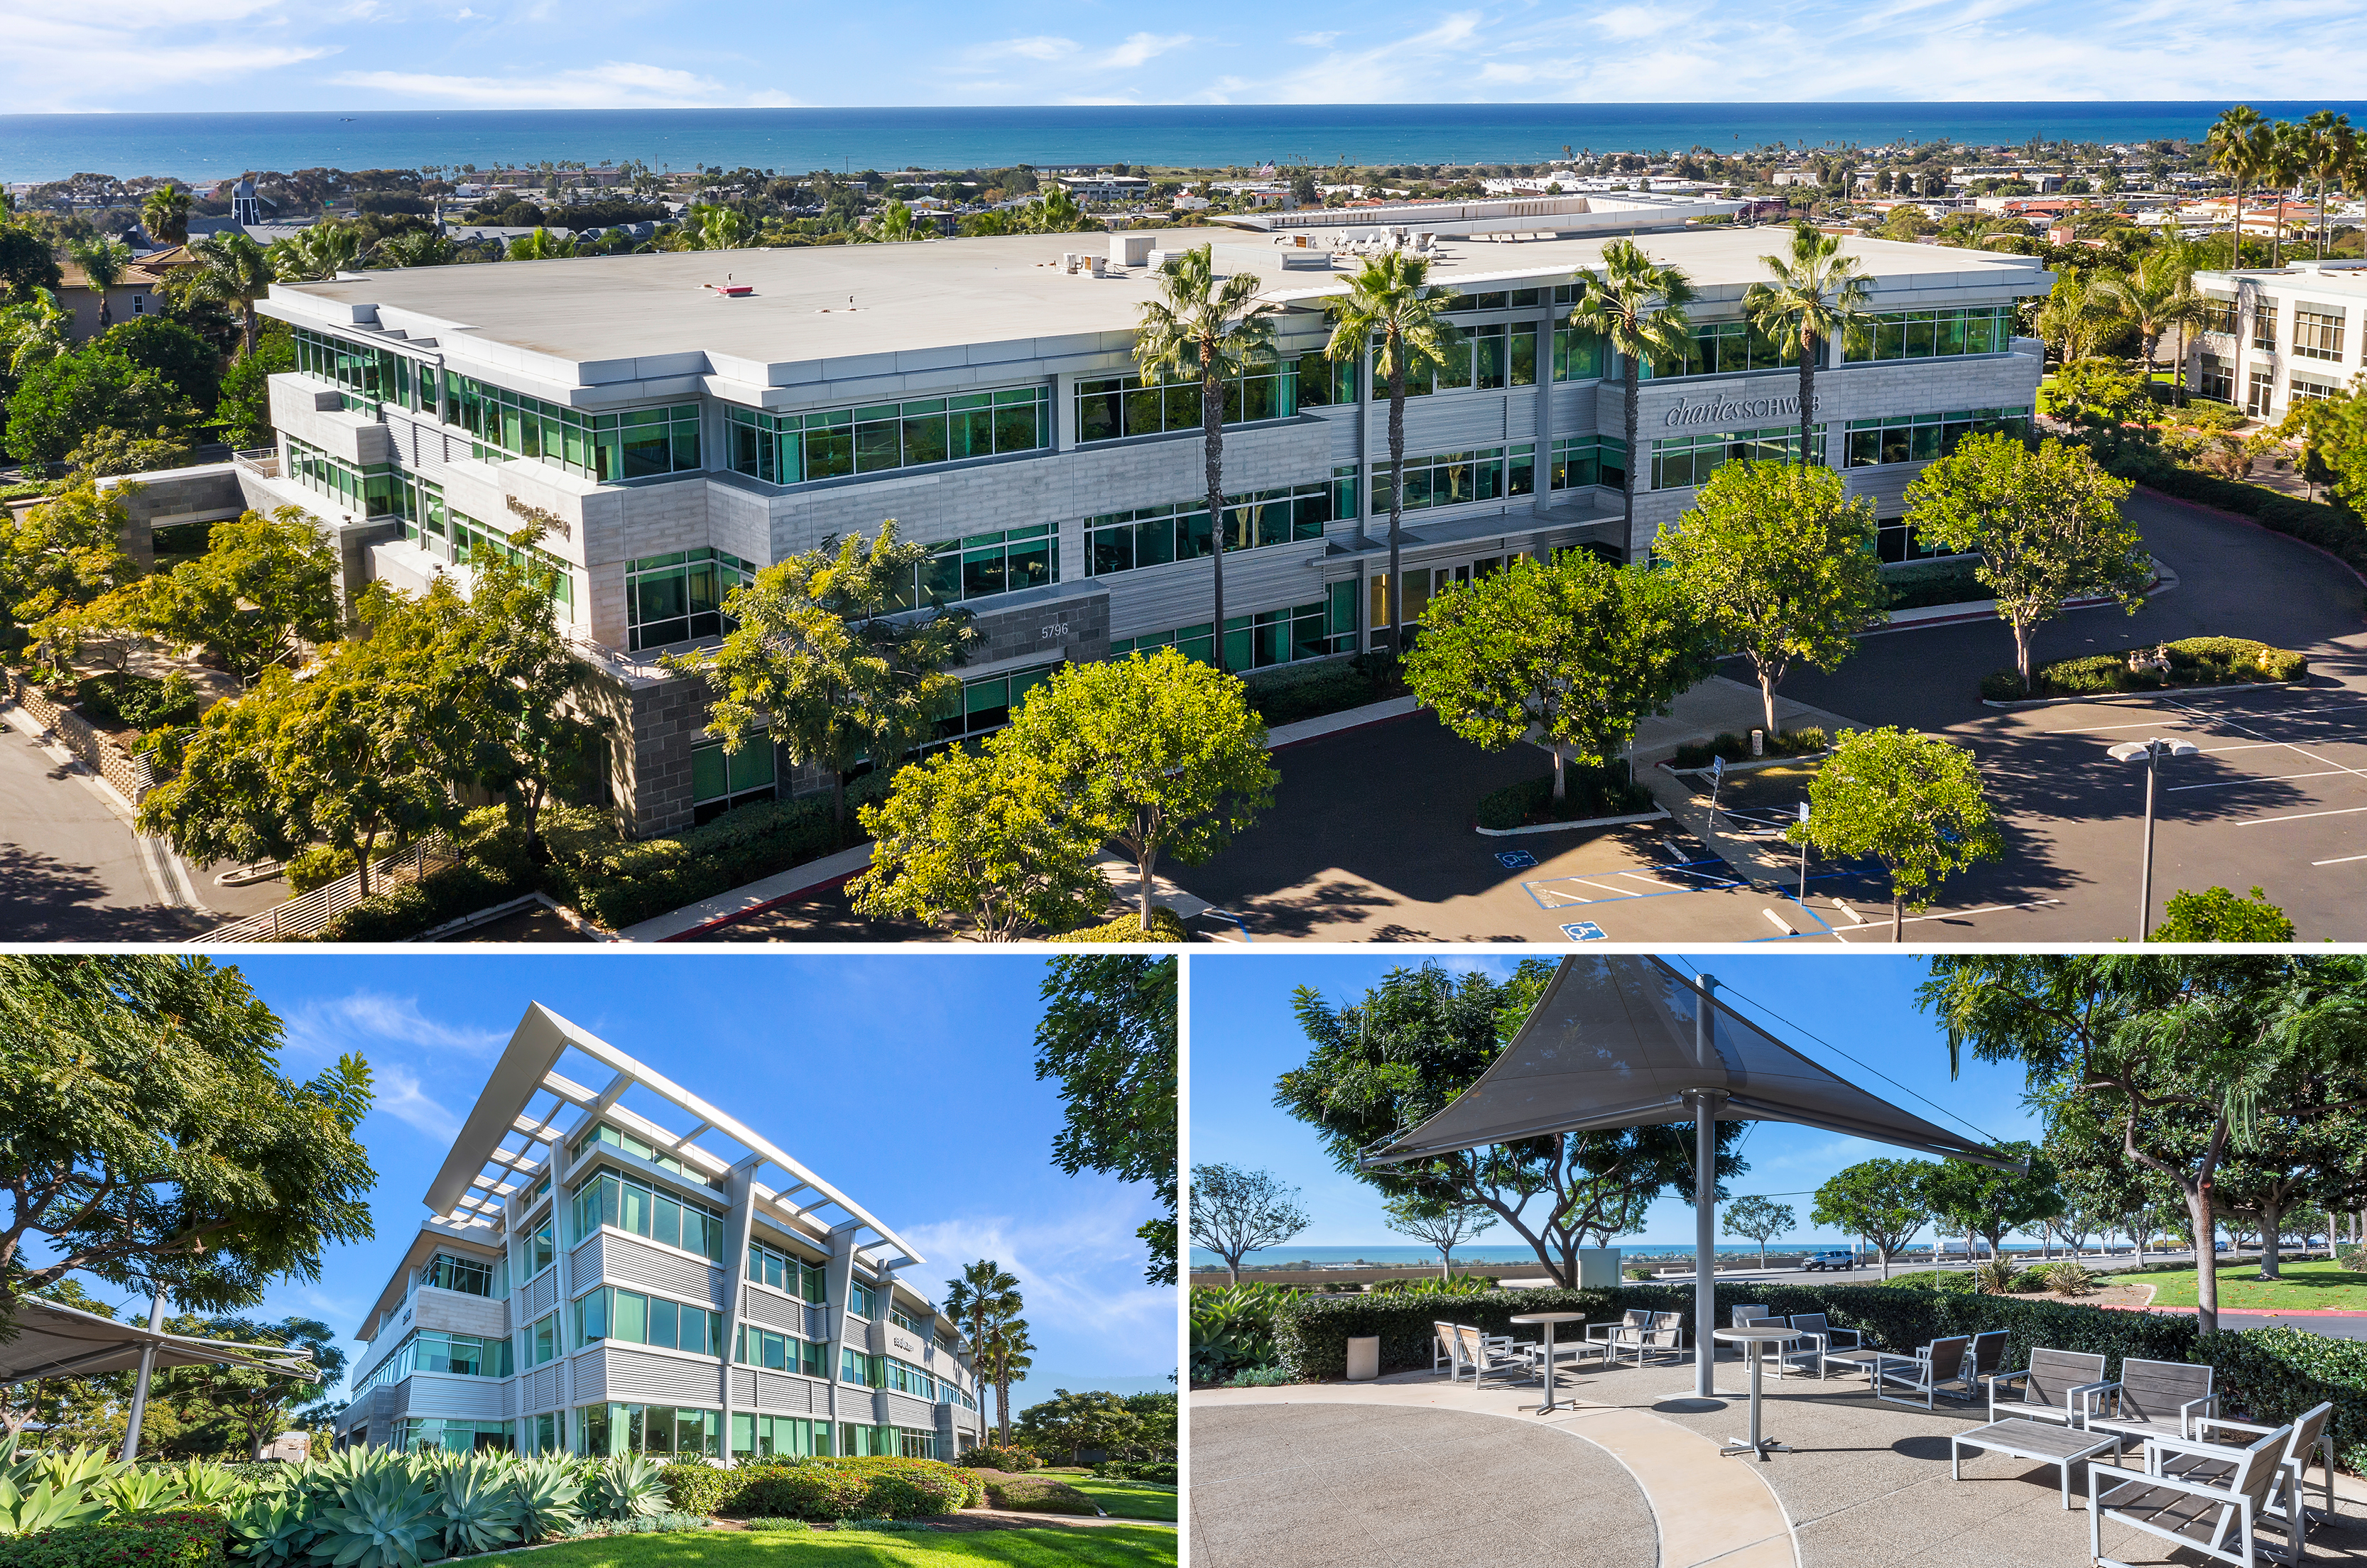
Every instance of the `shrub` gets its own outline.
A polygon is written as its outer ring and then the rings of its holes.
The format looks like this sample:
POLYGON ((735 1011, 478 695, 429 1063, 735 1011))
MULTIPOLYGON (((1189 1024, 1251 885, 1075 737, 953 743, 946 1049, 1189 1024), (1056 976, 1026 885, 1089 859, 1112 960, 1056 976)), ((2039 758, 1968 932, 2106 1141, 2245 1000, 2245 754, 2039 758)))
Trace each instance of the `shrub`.
POLYGON ((1625 768, 1591 768, 1566 765, 1566 796, 1557 806, 1551 798, 1551 776, 1521 782, 1481 797, 1475 813, 1478 827, 1499 829, 1553 821, 1574 821, 1650 811, 1655 806, 1649 794, 1627 779, 1625 768))
POLYGON ((1278 1367, 1263 1367, 1242 1371, 1222 1381, 1221 1386, 1239 1388, 1282 1386, 1297 1382, 1288 1372, 1278 1367))
POLYGON ((1238 1371, 1273 1367, 1277 1361, 1274 1334, 1277 1312, 1297 1293, 1286 1287, 1255 1281, 1222 1287, 1195 1287, 1190 1294, 1191 1375, 1195 1382, 1216 1382, 1238 1371))
POLYGON ((1150 931, 1146 936, 1137 910, 1104 923, 1049 936, 1045 940, 1055 943, 1078 944, 1134 943, 1143 942, 1186 943, 1195 940, 1173 911, 1162 906, 1154 906, 1150 931))
POLYGON ((1269 728, 1387 700, 1402 693, 1402 683, 1395 679, 1393 660, 1356 658, 1312 661, 1243 676, 1245 700, 1269 728))
POLYGON ((981 1446, 966 1450, 961 1457, 960 1465, 968 1468, 1018 1472, 1040 1469, 1042 1461, 1030 1450, 1025 1449, 981 1446))
POLYGON ((860 1517, 915 1517, 946 1514, 982 1500, 986 1492, 978 1478, 956 1467, 934 1461, 885 1457, 824 1459, 758 1465, 725 1473, 728 1483, 719 1500, 716 1511, 746 1516, 838 1519, 860 1517))
POLYGON ((355 870, 357 858, 351 851, 321 843, 309 847, 286 863, 285 882, 292 894, 300 895, 333 882, 355 870))
POLYGON ((1763 737, 1764 757, 1754 759, 1750 754, 1749 735, 1725 731, 1707 742, 1691 742, 1679 746, 1669 760, 1670 766, 1678 769, 1707 768, 1716 758, 1722 757, 1730 764, 1772 758, 1813 755, 1829 750, 1830 742, 1826 731, 1818 726, 1805 726, 1763 737))
POLYGON ((227 1568, 230 1529, 221 1516, 209 1512, 173 1512, 48 1530, 34 1535, 0 1537, 0 1568, 227 1568))
POLYGON ((667 1465, 660 1478, 665 1493, 676 1510, 703 1516, 721 1511, 724 1498, 735 1489, 736 1473, 697 1460, 684 1460, 667 1465))
POLYGON ((128 673, 108 672, 82 679, 75 687, 74 701, 87 717, 106 725, 122 725, 139 730, 194 723, 205 705, 202 696, 187 673, 176 669, 161 679, 128 673))
POLYGON ((1101 1510, 1089 1495, 1064 1483, 1042 1476, 1005 1476, 998 1473, 990 1476, 986 1483, 989 1501, 994 1507, 1006 1510, 1066 1515, 1096 1516, 1101 1510))
POLYGON ((1092 1467, 1091 1474, 1099 1479, 1140 1482, 1170 1486, 1179 1485, 1179 1464, 1173 1461, 1104 1461, 1092 1467))
POLYGON ((2044 1279, 2046 1288, 2057 1294, 2067 1296, 2083 1293, 2092 1287, 2092 1276, 2084 1265, 2074 1259, 2064 1259, 2047 1266, 2037 1271, 2044 1279))
POLYGON ((2347 1270, 2367 1273, 2367 1246, 2350 1243, 2338 1243, 2334 1249, 2337 1261, 2347 1270))
POLYGON ((1967 1274, 1959 1271, 1942 1272, 1931 1269, 1909 1272, 1895 1274, 1887 1280, 1878 1282, 1883 1288, 1917 1290, 1969 1291, 1973 1286, 1967 1274))
POLYGON ((746 1529, 783 1532, 798 1532, 810 1530, 810 1526, 806 1520, 779 1517, 755 1517, 741 1520, 746 1529))
POLYGON ((2218 1371, 2223 1405, 2241 1410, 2255 1423, 2282 1425, 2324 1400, 2336 1404, 2330 1427, 2339 1465, 2355 1474, 2367 1468, 2367 1342, 2325 1337, 2278 1324, 2264 1328, 2222 1333, 2202 1339, 2192 1359, 2207 1360, 2218 1371))
POLYGON ((1914 563, 1885 569, 1881 577, 1890 592, 1889 608, 1895 611, 1985 601, 1993 597, 1993 591, 1978 581, 1975 574, 1980 563, 1974 558, 1965 558, 1914 563))
MULTIPOLYGON (((2130 654, 2154 652, 2153 647, 2087 655, 2034 667, 2033 673, 2038 697, 2109 694, 2184 687, 2298 681, 2307 675, 2307 656, 2241 637, 2201 637, 2167 643, 2169 671, 2129 668, 2130 654)), ((1983 678, 1980 690, 1985 700, 2017 701, 2025 695, 2018 672, 2004 669, 1983 678)))
POLYGON ((606 1528, 608 1533, 624 1534, 669 1533, 709 1529, 708 1521, 704 1516, 683 1513, 654 1513, 610 1522, 606 1528))
POLYGON ((360 901, 327 925, 313 940, 322 942, 396 942, 534 890, 532 882, 496 874, 467 859, 432 871, 427 876, 360 901))
POLYGON ((1988 1294, 2003 1294, 2016 1290, 2017 1272, 2010 1264, 2000 1258, 1992 1258, 1977 1264, 1972 1271, 1974 1287, 1978 1292, 1988 1294))

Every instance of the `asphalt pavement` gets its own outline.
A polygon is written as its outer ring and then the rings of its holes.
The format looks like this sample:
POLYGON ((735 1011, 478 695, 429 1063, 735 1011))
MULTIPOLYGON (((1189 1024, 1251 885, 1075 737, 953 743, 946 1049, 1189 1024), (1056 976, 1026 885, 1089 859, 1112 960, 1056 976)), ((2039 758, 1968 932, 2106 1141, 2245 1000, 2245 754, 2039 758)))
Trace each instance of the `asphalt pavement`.
POLYGON ((60 761, 23 726, 21 710, 11 707, 6 734, 0 734, 0 940, 21 942, 181 942, 203 927, 201 921, 174 906, 161 867, 143 849, 130 825, 88 776, 60 761))

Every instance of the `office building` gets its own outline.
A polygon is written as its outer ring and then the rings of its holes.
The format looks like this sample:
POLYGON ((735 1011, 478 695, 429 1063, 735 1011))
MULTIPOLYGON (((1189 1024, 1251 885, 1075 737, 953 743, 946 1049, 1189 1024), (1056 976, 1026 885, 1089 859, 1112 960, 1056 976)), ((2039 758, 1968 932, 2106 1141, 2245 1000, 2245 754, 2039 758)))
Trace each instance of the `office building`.
POLYGON ((2362 367, 2360 333, 2351 330, 2350 316, 2367 307, 2367 264, 2294 259, 2280 269, 2198 270, 2193 286, 2203 298, 2204 314, 2189 344, 2188 383, 2196 393, 2233 404, 2257 418, 2278 422, 2297 404, 2345 391, 2362 367))
POLYGON ((531 1006, 494 1066, 425 1199, 429 1213, 358 1331, 368 1348, 352 1369, 350 1402, 334 1421, 338 1444, 695 1457, 894 1456, 952 1459, 979 1440, 982 1423, 969 1348, 923 1291, 900 1277, 924 1260, 883 1221, 749 1125, 539 1005, 531 1006))

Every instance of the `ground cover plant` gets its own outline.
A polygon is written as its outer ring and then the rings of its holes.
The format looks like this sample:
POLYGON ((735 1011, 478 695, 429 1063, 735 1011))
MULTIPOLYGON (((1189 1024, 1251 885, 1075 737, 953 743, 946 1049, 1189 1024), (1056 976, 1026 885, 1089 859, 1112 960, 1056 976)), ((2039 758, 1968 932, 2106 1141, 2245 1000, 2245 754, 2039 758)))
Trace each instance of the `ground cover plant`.
POLYGON ((1706 742, 1689 742, 1677 748, 1669 760, 1670 767, 1680 770, 1706 768, 1718 757, 1732 764, 1772 758, 1808 756, 1821 753, 1829 748, 1829 736, 1819 727, 1803 726, 1777 734, 1762 734, 1762 757, 1752 758, 1749 735, 1725 731, 1706 742))
POLYGON ((1630 815, 1654 810, 1654 803, 1648 791, 1628 780, 1624 765, 1602 767, 1569 765, 1565 769, 1566 794, 1560 800, 1554 799, 1551 776, 1523 781, 1482 796, 1474 817, 1478 827, 1496 829, 1556 822, 1581 821, 1601 817, 1630 815))
POLYGON ((1041 1474, 1017 1475, 998 1472, 981 1472, 989 1506, 1002 1510, 1093 1517, 1102 1512, 1094 1499, 1067 1482, 1041 1474))
POLYGON ((1173 1522, 1178 1518, 1178 1490, 1172 1485, 1160 1486, 1139 1482, 1114 1480, 1093 1476, 1070 1475, 1063 1478, 1068 1486, 1095 1503, 1104 1513, 1114 1517, 1157 1520, 1173 1522))
POLYGON ((691 1543, 660 1538, 623 1538, 559 1544, 539 1550, 531 1560, 534 1568, 678 1568, 694 1561, 698 1568, 1165 1568, 1177 1560, 1178 1531, 1150 1523, 1090 1527, 1051 1527, 975 1530, 932 1530, 925 1534, 881 1533, 838 1529, 806 1531, 716 1531, 691 1543))
MULTIPOLYGON (((2035 697, 2105 694, 2216 685, 2302 681, 2308 674, 2307 656, 2242 637, 2203 637, 2064 660, 2037 667, 2033 673, 2035 697)), ((1988 701, 2013 701, 2025 696, 2018 671, 2004 669, 1983 678, 1980 694, 1988 701)))

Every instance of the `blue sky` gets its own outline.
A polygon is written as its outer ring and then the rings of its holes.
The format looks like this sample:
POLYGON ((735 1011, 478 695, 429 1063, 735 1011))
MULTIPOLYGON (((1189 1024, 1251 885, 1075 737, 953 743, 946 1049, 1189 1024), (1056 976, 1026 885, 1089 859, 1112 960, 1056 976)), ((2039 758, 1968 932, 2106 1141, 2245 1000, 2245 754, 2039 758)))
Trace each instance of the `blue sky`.
POLYGON ((717 6, 672 0, 172 0, 98 13, 41 0, 0 0, 0 26, 11 41, 11 112, 237 108, 591 107, 1125 103, 1619 102, 2295 98, 2359 96, 2367 14, 2350 0, 2234 0, 2208 7, 2113 0, 2070 6, 2033 0, 1677 0, 1662 6, 1512 0, 1449 6, 1312 0, 1282 16, 1233 0, 1168 10, 1084 0, 1070 6, 897 0, 862 6, 717 6))
MULTIPOLYGON (((427 1213, 422 1200, 458 1126, 529 1001, 537 1000, 700 1096, 730 1110, 896 1228, 928 1261, 904 1277, 936 1298, 964 1262, 991 1256, 1022 1278, 1037 1369, 1014 1410, 1057 1387, 1163 1391, 1177 1361, 1177 1292, 1146 1285, 1137 1227, 1156 1213, 1148 1188, 1091 1174, 1071 1178, 1050 1166, 1048 1149, 1062 1118, 1055 1084, 1033 1077, 1033 1040, 1044 961, 1019 956, 664 955, 603 948, 597 955, 272 956, 233 961, 288 1027, 282 1070, 300 1081, 345 1051, 363 1054, 377 1075, 377 1105, 358 1131, 377 1172, 375 1240, 331 1251, 317 1282, 279 1285, 256 1312, 268 1319, 300 1313, 350 1336, 427 1213)), ((641 1106, 676 1127, 681 1116, 641 1106)))
MULTIPOLYGON (((1274 1079, 1305 1060, 1308 1047, 1290 1011, 1293 988, 1314 986, 1335 1004, 1358 998, 1394 966, 1421 963, 1420 955, 1266 958, 1195 965, 1192 977, 1191 1160, 1267 1168, 1301 1190, 1300 1205, 1312 1223, 1296 1244, 1313 1246, 1420 1245, 1384 1229, 1379 1199, 1372 1188, 1335 1169, 1309 1127, 1272 1105, 1274 1079)), ((2037 1138, 2042 1129, 2022 1102, 2022 1071, 1967 1061, 1962 1077, 1950 1080, 1944 1035, 1913 1000, 1926 968, 1920 959, 1800 953, 1773 956, 1664 954, 1672 964, 1717 977, 1722 997, 1806 1054, 1921 1116, 1998 1139, 2037 1138)), ((1803 1224, 1790 1243, 1829 1238, 1806 1224, 1813 1189, 1836 1170, 1865 1158, 1900 1155, 1897 1150, 1808 1128, 1768 1122, 1753 1126, 1742 1155, 1750 1168, 1728 1186, 1732 1195, 1764 1194, 1794 1206, 1803 1224)), ((1691 1205, 1665 1198, 1655 1204, 1643 1233, 1618 1244, 1693 1245, 1691 1205)), ((1451 966, 1509 975, 1514 959, 1445 955, 1436 960, 1451 966)), ((1520 1246, 1519 1236, 1501 1224, 1479 1239, 1488 1247, 1520 1246)))

